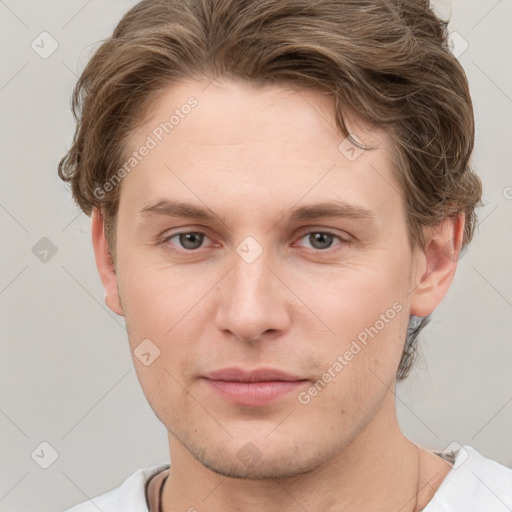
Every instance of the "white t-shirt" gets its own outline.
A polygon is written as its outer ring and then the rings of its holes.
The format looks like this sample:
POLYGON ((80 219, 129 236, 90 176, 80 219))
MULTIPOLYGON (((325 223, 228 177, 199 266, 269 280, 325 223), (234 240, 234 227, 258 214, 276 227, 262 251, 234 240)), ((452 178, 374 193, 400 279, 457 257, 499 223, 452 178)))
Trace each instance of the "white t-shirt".
MULTIPOLYGON (((436 493, 423 512, 512 512, 512 470, 484 457, 471 447, 464 446, 455 453, 455 460, 453 466, 436 493)), ((105 494, 71 508, 67 512, 130 512, 148 512, 148 506, 146 496, 146 485, 153 476, 169 467, 169 462, 150 467, 139 469, 133 474, 119 487, 105 494)))

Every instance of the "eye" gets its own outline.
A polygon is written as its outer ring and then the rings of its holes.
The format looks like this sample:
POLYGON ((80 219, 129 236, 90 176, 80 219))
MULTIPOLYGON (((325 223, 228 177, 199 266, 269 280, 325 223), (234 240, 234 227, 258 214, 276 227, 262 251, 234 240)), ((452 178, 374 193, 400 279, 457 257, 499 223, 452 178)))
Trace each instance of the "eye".
POLYGON ((307 247, 318 250, 323 250, 328 249, 333 246, 333 242, 337 239, 339 242, 348 242, 340 237, 330 232, 322 231, 316 231, 305 234, 300 240, 306 240, 306 243, 308 243, 307 247))
POLYGON ((174 245, 178 245, 182 248, 188 251, 192 251, 201 248, 205 239, 207 239, 206 235, 202 233, 198 232, 191 231, 189 232, 183 232, 175 234, 166 238, 163 242, 169 242, 174 245), (174 239, 177 242, 173 242, 174 239))

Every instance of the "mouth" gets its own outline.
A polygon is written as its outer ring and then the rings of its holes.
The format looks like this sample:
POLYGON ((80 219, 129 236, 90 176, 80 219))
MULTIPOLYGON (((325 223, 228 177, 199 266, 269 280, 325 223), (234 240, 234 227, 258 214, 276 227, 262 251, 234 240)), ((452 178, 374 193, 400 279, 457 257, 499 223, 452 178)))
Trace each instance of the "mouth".
POLYGON ((305 385, 309 380, 277 369, 265 368, 247 371, 239 368, 228 368, 212 372, 201 378, 209 387, 212 391, 225 400, 237 405, 254 406, 259 406, 274 402, 289 393, 305 385))

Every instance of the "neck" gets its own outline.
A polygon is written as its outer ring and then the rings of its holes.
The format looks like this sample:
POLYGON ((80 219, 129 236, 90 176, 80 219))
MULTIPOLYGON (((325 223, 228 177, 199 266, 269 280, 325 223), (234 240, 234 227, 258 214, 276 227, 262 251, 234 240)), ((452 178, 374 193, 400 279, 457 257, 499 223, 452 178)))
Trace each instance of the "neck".
POLYGON ((319 510, 328 511, 353 510, 377 512, 393 510, 412 512, 429 501, 449 469, 441 460, 412 444, 401 432, 397 421, 393 395, 380 412, 352 442, 310 472, 289 478, 269 480, 247 480, 225 477, 215 473, 198 462, 183 445, 170 434, 169 439, 172 463, 168 478, 163 491, 163 511, 170 512, 177 510, 201 510, 206 509, 210 512, 223 512, 227 509, 234 509, 244 512, 259 512, 274 511, 277 507, 284 512, 296 511, 298 506, 306 510, 319 510))

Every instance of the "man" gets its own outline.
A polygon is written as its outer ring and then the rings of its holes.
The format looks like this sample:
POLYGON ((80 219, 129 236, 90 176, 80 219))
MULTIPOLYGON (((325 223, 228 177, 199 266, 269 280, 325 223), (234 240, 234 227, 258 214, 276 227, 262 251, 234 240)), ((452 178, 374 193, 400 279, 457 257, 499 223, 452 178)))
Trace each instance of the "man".
POLYGON ((138 470, 118 489, 76 507, 72 511, 295 511, 504 511, 512 508, 512 472, 465 446, 451 457, 438 455, 407 440, 398 426, 394 397, 395 382, 406 377, 413 360, 416 336, 449 289, 461 249, 471 241, 482 185, 469 166, 474 134, 473 115, 465 73, 446 45, 446 27, 421 0, 344 1, 268 0, 146 0, 132 8, 92 58, 78 81, 73 103, 78 124, 73 146, 59 166, 60 177, 70 182, 76 202, 92 219, 93 245, 108 307, 125 318, 135 368, 148 401, 168 432, 171 463, 138 470))

